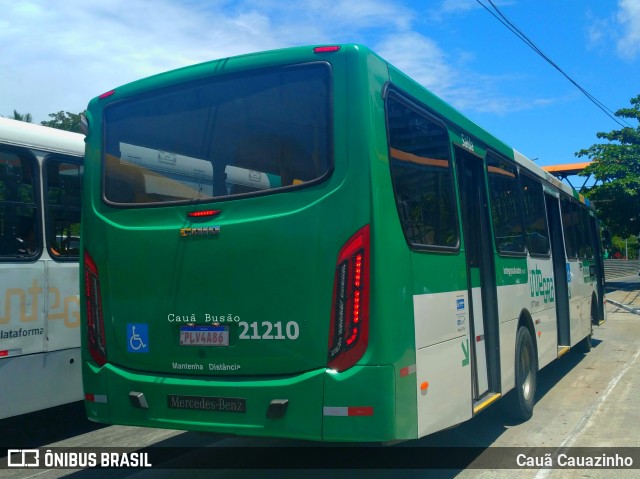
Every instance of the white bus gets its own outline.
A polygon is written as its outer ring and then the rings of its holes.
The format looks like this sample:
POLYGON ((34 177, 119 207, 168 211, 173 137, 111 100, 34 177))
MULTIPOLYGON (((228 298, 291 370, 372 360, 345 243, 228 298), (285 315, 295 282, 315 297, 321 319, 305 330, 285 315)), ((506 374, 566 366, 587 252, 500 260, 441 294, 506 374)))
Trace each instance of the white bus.
POLYGON ((82 399, 80 360, 78 251, 79 253, 81 178, 83 169, 84 135, 18 121, 0 118, 0 419, 55 406, 82 399))

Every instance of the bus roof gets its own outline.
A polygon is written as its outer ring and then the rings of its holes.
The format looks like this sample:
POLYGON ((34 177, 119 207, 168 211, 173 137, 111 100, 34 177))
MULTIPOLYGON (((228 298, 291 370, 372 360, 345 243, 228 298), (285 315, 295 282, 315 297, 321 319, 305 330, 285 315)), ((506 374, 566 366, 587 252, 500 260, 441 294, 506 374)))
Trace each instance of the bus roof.
MULTIPOLYGON (((420 92, 418 96, 429 99, 428 103, 437 115, 449 123, 456 125, 490 147, 505 155, 511 154, 513 160, 554 187, 592 208, 589 200, 529 159, 521 153, 474 122, 444 100, 433 93, 415 80, 364 45, 358 44, 337 44, 332 44, 331 55, 340 55, 350 52, 361 56, 374 55, 387 65, 390 74, 396 78, 403 77, 412 85, 413 92, 420 92)), ((153 86, 157 86, 170 79, 171 82, 208 76, 213 72, 219 74, 245 68, 269 65, 274 62, 281 63, 323 53, 321 49, 330 44, 292 47, 251 53, 225 58, 221 58, 161 73, 129 83, 118 88, 117 90, 142 91, 153 86)), ((102 96, 94 98, 91 102, 97 102, 102 96)))
POLYGON ((63 130, 0 117, 0 143, 16 146, 28 147, 37 150, 80 156, 84 155, 84 136, 80 134, 63 130))

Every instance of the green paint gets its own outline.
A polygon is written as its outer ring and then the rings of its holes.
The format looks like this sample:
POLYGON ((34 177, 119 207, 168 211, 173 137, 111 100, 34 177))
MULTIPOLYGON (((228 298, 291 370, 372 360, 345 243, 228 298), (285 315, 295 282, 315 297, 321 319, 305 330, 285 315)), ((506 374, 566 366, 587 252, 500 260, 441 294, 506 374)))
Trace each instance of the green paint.
POLYGON ((462 361, 462 367, 468 366, 470 361, 469 356, 469 339, 466 339, 466 348, 465 345, 465 341, 462 342, 461 345, 462 350, 465 357, 462 361))

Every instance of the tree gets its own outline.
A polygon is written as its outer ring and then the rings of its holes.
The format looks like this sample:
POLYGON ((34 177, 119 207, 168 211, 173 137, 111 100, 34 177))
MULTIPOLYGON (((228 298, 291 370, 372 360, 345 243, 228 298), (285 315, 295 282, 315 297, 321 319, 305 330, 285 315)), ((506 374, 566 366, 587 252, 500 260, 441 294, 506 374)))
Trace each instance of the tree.
POLYGON ((32 115, 28 113, 26 114, 22 114, 18 112, 18 111, 14 109, 13 115, 12 119, 19 121, 23 121, 28 123, 32 123, 32 115))
POLYGON ((602 220, 617 235, 622 237, 637 236, 640 232, 640 95, 630 100, 632 107, 620 109, 614 114, 618 117, 635 120, 639 124, 635 127, 631 126, 609 132, 598 132, 596 136, 609 142, 596 144, 575 154, 579 157, 588 157, 593 162, 580 174, 584 176, 592 174, 597 181, 596 185, 583 192, 589 199, 594 202, 602 220))
POLYGON ((46 121, 41 122, 42 125, 59 129, 78 133, 82 133, 80 126, 80 115, 68 112, 58 111, 60 112, 49 114, 48 116, 53 119, 46 121))
POLYGON ((632 236, 626 238, 622 238, 618 236, 613 236, 612 240, 611 257, 615 258, 618 257, 624 258, 626 256, 630 259, 637 259, 637 255, 639 243, 638 237, 632 236))

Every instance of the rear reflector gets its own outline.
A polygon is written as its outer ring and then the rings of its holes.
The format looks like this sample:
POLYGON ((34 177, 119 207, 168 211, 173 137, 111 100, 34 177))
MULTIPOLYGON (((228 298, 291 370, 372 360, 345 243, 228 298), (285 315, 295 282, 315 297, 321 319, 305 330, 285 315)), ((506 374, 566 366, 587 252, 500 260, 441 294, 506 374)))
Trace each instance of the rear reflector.
POLYGON ((326 416, 373 416, 373 407, 369 406, 353 406, 351 407, 323 407, 323 415, 326 416))
POLYGON ((100 395, 89 393, 85 393, 85 400, 89 402, 100 403, 106 403, 108 402, 107 397, 106 395, 100 395))
POLYGON ((0 357, 18 356, 23 354, 22 352, 22 348, 14 348, 16 349, 2 350, 0 352, 0 357))
POLYGON ((400 369, 400 377, 405 377, 416 373, 416 365, 414 364, 400 369))

